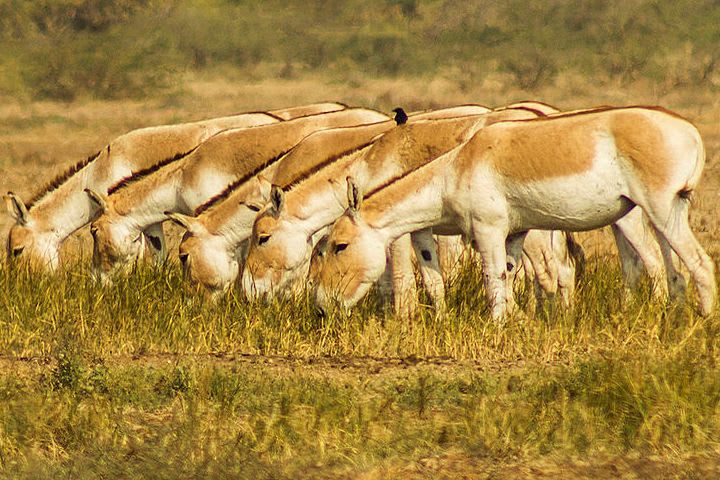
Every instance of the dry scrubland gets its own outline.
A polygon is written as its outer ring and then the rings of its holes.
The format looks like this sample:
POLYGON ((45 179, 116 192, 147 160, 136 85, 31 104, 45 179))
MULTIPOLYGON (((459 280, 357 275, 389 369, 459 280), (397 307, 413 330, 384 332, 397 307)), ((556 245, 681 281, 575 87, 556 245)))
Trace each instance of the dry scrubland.
MULTIPOLYGON (((92 284, 86 271, 91 245, 86 231, 70 239, 64 252, 68 268, 58 275, 37 277, 6 268, 0 269, 0 459, 3 471, 18 477, 223 477, 227 471, 249 478, 293 478, 298 475, 373 478, 402 475, 412 478, 453 478, 461 473, 476 478, 556 477, 561 478, 662 475, 667 478, 707 478, 718 473, 720 377, 716 318, 702 319, 682 307, 667 309, 650 301, 647 287, 630 301, 622 302, 619 268, 608 252, 608 233, 588 233, 582 240, 592 258, 571 315, 554 310, 497 328, 485 319, 480 276, 469 266, 451 280, 450 314, 439 320, 427 309, 408 324, 379 311, 376 298, 369 299, 351 316, 316 317, 308 300, 249 306, 233 295, 212 306, 185 288, 175 260, 160 270, 145 266, 105 291, 92 284)), ((466 94, 447 81, 371 80, 356 89, 314 77, 299 81, 270 80, 249 85, 190 77, 187 94, 138 102, 20 103, 6 97, 1 108, 3 186, 26 197, 70 163, 93 152, 116 135, 143 125, 183 121, 249 109, 276 107, 326 98, 385 109, 401 104, 413 108, 473 101, 496 105, 527 98, 532 94, 487 81, 466 94)), ((707 91, 675 92, 659 98, 647 95, 644 85, 602 90, 582 81, 576 89, 554 85, 532 95, 567 109, 598 103, 660 103, 674 108, 697 122, 707 143, 708 164, 692 215, 701 240, 717 261, 720 247, 715 209, 720 153, 720 106, 707 91)), ((10 223, 2 217, 3 239, 10 223)))
MULTIPOLYGON (((175 259, 159 269, 147 265, 103 290, 88 279, 89 237, 85 229, 66 242, 64 271, 52 276, 33 276, 20 269, 0 268, 0 478, 518 478, 714 478, 720 476, 720 378, 717 316, 703 320, 689 307, 659 305, 649 299, 649 286, 623 301, 619 269, 608 231, 581 235, 590 261, 571 314, 552 308, 500 328, 486 320, 480 275, 469 264, 449 280, 448 316, 436 319, 427 307, 408 323, 382 311, 374 294, 350 316, 317 317, 308 298, 251 306, 232 294, 211 306, 185 285, 175 259)), ((620 37, 600 46, 573 43, 573 35, 593 39, 593 31, 584 27, 583 12, 602 10, 602 2, 584 2, 574 15, 558 0, 552 19, 569 25, 557 41, 573 46, 556 53, 550 32, 534 44, 511 28, 438 33, 438 42, 412 57, 414 33, 429 30, 438 11, 446 25, 462 26, 482 8, 490 24, 505 26, 507 12, 488 2, 471 2, 457 11, 435 2, 400 1, 372 14, 356 3, 325 2, 340 25, 353 8, 379 28, 348 28, 355 36, 343 44, 338 25, 329 30, 319 19, 305 50, 268 49, 273 15, 241 19, 258 30, 257 37, 227 34, 228 42, 258 42, 234 56, 203 29, 223 31, 223 9, 187 9, 188 2, 174 2, 167 24, 183 28, 191 42, 168 45, 168 58, 147 45, 148 59, 125 62, 122 72, 132 71, 124 87, 109 80, 84 83, 76 62, 102 71, 103 55, 80 55, 91 33, 110 45, 123 32, 104 26, 92 8, 74 17, 83 35, 63 37, 63 22, 46 23, 44 32, 13 31, 0 21, 3 45, 36 34, 45 39, 57 28, 58 56, 69 68, 48 68, 52 61, 22 73, 22 54, 9 63, 7 49, 0 49, 6 75, 0 83, 0 189, 29 197, 52 177, 130 129, 324 100, 337 100, 387 111, 397 105, 415 109, 470 102, 497 105, 534 98, 568 109, 603 104, 663 104, 695 122, 707 144, 707 163, 690 218, 699 239, 716 261, 720 258, 717 200, 720 162, 720 100, 712 54, 702 39, 713 35, 707 28, 686 28, 700 16, 711 25, 717 9, 659 3, 642 23, 630 14, 649 2, 627 2, 604 22, 627 21, 620 37), (140 75, 148 62, 172 62, 195 46, 192 68, 174 74, 168 89, 140 75), (674 38, 675 50, 664 49, 655 21, 674 24, 680 32, 696 31, 698 41, 690 46, 674 38), (442 57, 483 60, 454 66, 433 62, 442 45, 461 45, 442 57), (601 71, 595 57, 574 55, 588 47, 613 64, 601 71), (522 46, 532 45, 536 61, 523 64, 522 46), (490 45, 485 51, 472 52, 470 40, 490 45), (348 52, 346 63, 332 61, 336 52, 348 52), (104 87, 124 98, 108 100, 104 87), (136 91, 138 77, 150 92, 136 91), (45 90, 38 81, 51 73, 45 90), (256 59, 272 53, 271 63, 256 59)), ((290 46, 301 36, 299 10, 273 8, 295 27, 277 34, 290 46)), ((132 9, 155 4, 129 1, 113 3, 127 9, 127 28, 141 28, 154 17, 133 21, 132 9)), ((522 16, 529 25, 547 23, 547 11, 522 16)), ((257 14, 262 9, 254 2, 226 2, 257 14)), ((5 239, 11 218, 0 216, 0 235, 5 239)), ((9 2, 0 1, 0 18, 7 19, 9 2)), ((319 7, 306 15, 330 15, 319 7)), ((28 6, 17 18, 34 14, 28 6)))

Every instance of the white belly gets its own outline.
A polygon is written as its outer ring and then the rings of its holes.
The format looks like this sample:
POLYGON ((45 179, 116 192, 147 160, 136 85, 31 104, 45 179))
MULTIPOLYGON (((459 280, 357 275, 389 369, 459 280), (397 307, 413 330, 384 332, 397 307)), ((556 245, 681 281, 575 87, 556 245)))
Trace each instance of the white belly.
POLYGON ((628 190, 624 177, 613 158, 601 162, 597 159, 592 169, 586 172, 565 177, 558 177, 527 183, 505 181, 504 185, 510 211, 511 225, 513 229, 522 230, 530 228, 545 229, 561 229, 574 231, 595 229, 613 223, 627 213, 635 205, 627 198, 628 190))

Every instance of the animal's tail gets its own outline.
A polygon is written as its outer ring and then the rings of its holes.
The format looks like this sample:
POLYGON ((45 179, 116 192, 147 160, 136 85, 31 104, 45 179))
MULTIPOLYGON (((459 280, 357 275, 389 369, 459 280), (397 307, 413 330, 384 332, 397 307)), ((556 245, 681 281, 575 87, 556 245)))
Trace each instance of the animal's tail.
POLYGON ((677 194, 680 198, 690 203, 692 202, 694 191, 699 182, 704 169, 706 154, 704 144, 700 136, 696 130, 697 153, 694 167, 685 185, 677 194))

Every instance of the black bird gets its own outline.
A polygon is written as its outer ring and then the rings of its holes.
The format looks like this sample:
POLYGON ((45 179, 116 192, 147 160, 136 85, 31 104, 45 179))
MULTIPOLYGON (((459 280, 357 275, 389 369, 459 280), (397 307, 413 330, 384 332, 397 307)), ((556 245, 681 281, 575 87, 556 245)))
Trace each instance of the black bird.
POLYGON ((398 107, 394 109, 391 111, 395 112, 395 116, 394 119, 397 125, 401 125, 406 123, 408 119, 408 117, 406 113, 402 108, 398 107))

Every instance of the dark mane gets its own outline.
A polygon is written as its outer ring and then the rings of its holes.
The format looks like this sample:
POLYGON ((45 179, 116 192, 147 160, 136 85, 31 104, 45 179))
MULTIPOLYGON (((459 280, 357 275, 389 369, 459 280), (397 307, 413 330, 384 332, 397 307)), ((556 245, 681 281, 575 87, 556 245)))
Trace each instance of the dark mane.
POLYGON ((228 115, 228 116, 251 115, 263 114, 280 121, 285 121, 284 119, 279 116, 269 112, 265 111, 251 111, 247 112, 239 112, 228 115))
POLYGON ((545 106, 555 110, 560 111, 556 106, 549 104, 548 103, 536 100, 521 100, 523 101, 514 102, 509 105, 516 105, 526 103, 532 103, 545 106))
POLYGON ((392 178, 365 193, 364 197, 365 201, 385 188, 396 182, 401 180, 406 177, 434 163, 432 162, 447 152, 446 152, 438 156, 425 163, 414 168, 402 174, 392 178))
POLYGON ((175 155, 144 169, 138 170, 109 188, 107 192, 110 195, 147 176, 155 172, 161 168, 167 165, 183 158, 195 151, 199 146, 199 145, 186 152, 182 152, 175 155))
POLYGON ((204 203, 196 208, 194 212, 194 216, 197 216, 206 211, 214 205, 230 196, 234 190, 269 166, 273 164, 288 153, 291 150, 287 150, 270 159, 251 171, 231 183, 222 191, 208 200, 204 203))
POLYGON ((308 178, 336 161, 363 149, 373 144, 376 139, 371 139, 371 140, 354 148, 349 149, 338 154, 327 157, 326 159, 304 172, 292 181, 284 185, 278 185, 284 190, 291 190, 299 184, 308 179, 308 178))
MULTIPOLYGON (((33 196, 31 200, 27 203, 26 208, 29 210, 40 200, 49 193, 57 189, 72 176, 99 157, 102 152, 102 149, 90 156, 86 159, 79 162, 69 168, 50 182, 40 191, 33 196)), ((109 145, 108 147, 107 146, 109 152, 109 145)))
POLYGON ((540 118, 543 117, 547 117, 547 114, 539 110, 530 107, 524 106, 513 106, 509 107, 506 107, 495 111, 500 111, 517 110, 530 112, 540 118))

